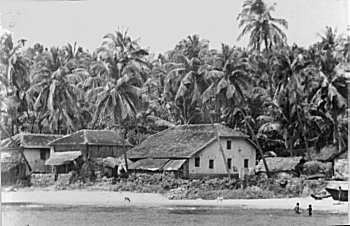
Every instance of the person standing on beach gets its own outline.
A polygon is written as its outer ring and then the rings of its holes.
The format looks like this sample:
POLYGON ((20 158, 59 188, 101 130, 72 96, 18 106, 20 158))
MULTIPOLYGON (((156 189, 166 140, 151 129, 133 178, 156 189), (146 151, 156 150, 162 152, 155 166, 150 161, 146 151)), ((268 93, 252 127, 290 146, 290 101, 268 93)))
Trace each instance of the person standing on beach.
POLYGON ((308 209, 307 209, 310 217, 311 215, 312 217, 312 205, 310 204, 308 209))
POLYGON ((339 203, 341 200, 342 194, 342 190, 340 185, 339 187, 339 195, 338 193, 339 203))
POLYGON ((296 214, 300 214, 300 209, 299 204, 298 202, 294 208, 294 210, 296 214))

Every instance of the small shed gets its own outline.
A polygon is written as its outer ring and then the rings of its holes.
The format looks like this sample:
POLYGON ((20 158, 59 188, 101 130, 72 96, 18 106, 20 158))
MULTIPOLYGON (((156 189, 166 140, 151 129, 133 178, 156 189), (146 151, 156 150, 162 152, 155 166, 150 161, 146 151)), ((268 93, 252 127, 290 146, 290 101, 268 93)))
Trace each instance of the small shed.
MULTIPOLYGON (((124 172, 128 172, 127 171, 125 164, 125 160, 124 156, 121 156, 117 158, 110 157, 104 158, 98 158, 94 159, 95 167, 96 165, 95 169, 98 173, 99 171, 100 176, 104 176, 111 177, 115 176, 120 175, 124 172)), ((133 162, 129 160, 128 161, 128 165, 129 169, 133 166, 133 162)))
POLYGON ((0 148, 1 152, 1 186, 14 184, 20 179, 25 178, 26 174, 26 168, 23 155, 21 154, 19 149, 8 150, 4 150, 0 148))
POLYGON ((133 146, 125 140, 120 136, 118 132, 107 130, 81 130, 71 134, 63 137, 54 141, 49 144, 53 149, 52 159, 51 157, 46 163, 48 165, 54 165, 59 172, 57 173, 62 173, 69 172, 74 166, 72 162, 81 155, 84 160, 90 159, 93 160, 99 158, 105 158, 110 157, 117 158, 123 155, 125 147, 126 152, 133 146))
MULTIPOLYGON (((302 166, 305 162, 304 158, 302 157, 267 157, 269 158, 265 158, 268 168, 272 177, 287 177, 300 176, 301 170, 302 170, 302 166)), ((266 171, 263 162, 263 160, 261 159, 255 169, 256 174, 266 174, 266 171)))
POLYGON ((219 143, 214 132, 214 127, 210 124, 197 124, 193 125, 182 125, 169 128, 156 134, 150 136, 140 144, 131 149, 128 153, 128 158, 136 163, 131 169, 142 172, 146 171, 150 172, 171 171, 184 178, 221 177, 227 176, 227 172, 225 164, 227 164, 231 175, 240 176, 247 174, 255 167, 256 155, 256 148, 252 141, 243 133, 220 124, 215 124, 216 129, 219 133, 220 142, 226 159, 224 160, 222 154, 219 149, 219 143))
POLYGON ((51 172, 51 167, 45 165, 45 161, 50 157, 50 146, 47 144, 58 138, 62 137, 61 135, 43 134, 21 133, 9 138, 5 139, 0 142, 1 152, 14 152, 23 153, 24 156, 22 156, 23 160, 28 162, 26 171, 30 172, 37 173, 46 173, 51 172))
POLYGON ((85 158, 95 158, 118 157, 123 154, 123 149, 124 145, 127 150, 133 146, 130 144, 120 136, 118 132, 106 130, 81 130, 69 135, 65 136, 50 143, 49 145, 53 147, 55 152, 80 151, 85 158))

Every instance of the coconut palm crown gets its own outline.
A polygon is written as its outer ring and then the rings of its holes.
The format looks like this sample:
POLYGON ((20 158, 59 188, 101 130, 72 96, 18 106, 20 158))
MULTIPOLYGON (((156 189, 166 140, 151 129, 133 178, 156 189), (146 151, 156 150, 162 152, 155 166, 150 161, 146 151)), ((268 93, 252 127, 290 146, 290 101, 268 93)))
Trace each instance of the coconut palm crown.
POLYGON ((243 8, 240 14, 238 15, 237 20, 239 20, 239 27, 243 27, 241 34, 237 37, 238 42, 244 35, 250 34, 249 42, 248 45, 252 50, 256 50, 260 51, 261 45, 264 42, 266 51, 270 51, 273 45, 282 45, 287 42, 287 38, 283 31, 278 27, 278 24, 288 29, 288 22, 284 19, 279 19, 272 17, 271 12, 275 11, 273 6, 268 7, 262 0, 246 0, 243 4, 243 8))

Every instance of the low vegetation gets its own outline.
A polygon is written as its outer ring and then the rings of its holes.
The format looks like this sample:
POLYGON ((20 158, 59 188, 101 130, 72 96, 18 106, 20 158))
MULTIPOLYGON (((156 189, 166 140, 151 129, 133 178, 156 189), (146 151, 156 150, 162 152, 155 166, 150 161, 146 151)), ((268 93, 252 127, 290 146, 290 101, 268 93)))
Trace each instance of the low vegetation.
POLYGON ((202 199, 211 200, 221 196, 225 199, 255 199, 278 198, 286 198, 308 196, 313 193, 324 189, 327 183, 325 181, 313 180, 308 181, 301 178, 294 178, 287 181, 287 185, 284 187, 280 185, 281 180, 263 178, 256 176, 250 176, 243 179, 238 179, 216 178, 212 179, 206 178, 194 180, 187 180, 176 178, 171 174, 166 175, 160 174, 139 174, 132 175, 127 179, 122 179, 115 181, 111 178, 101 178, 94 183, 87 183, 77 182, 70 184, 56 183, 53 187, 57 190, 71 190, 80 189, 98 191, 112 191, 119 192, 124 191, 144 193, 159 193, 164 195, 171 199, 202 199))

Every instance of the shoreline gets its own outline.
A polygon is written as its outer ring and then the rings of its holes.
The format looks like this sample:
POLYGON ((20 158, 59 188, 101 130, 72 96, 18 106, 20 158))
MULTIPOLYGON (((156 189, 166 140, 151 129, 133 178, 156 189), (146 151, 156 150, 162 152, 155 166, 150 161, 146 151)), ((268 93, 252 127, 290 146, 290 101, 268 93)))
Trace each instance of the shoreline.
POLYGON ((4 205, 20 203, 23 204, 50 204, 73 205, 90 205, 112 207, 134 206, 138 207, 177 206, 187 206, 210 207, 214 206, 219 207, 233 207, 253 209, 288 209, 292 210, 296 203, 300 203, 300 208, 306 210, 309 204, 311 204, 314 211, 324 211, 334 213, 349 213, 349 202, 339 202, 334 200, 330 197, 322 200, 315 200, 311 197, 303 198, 264 199, 234 199, 218 201, 219 200, 205 200, 201 199, 191 200, 171 200, 160 194, 146 193, 121 192, 99 191, 74 190, 64 191, 31 191, 1 192, 1 204, 4 205), (125 197, 129 198, 130 202, 125 201, 125 197))

